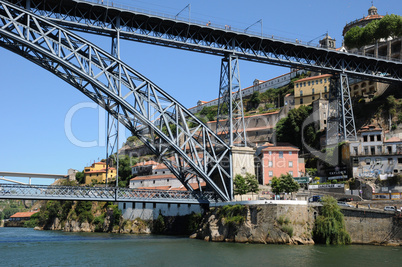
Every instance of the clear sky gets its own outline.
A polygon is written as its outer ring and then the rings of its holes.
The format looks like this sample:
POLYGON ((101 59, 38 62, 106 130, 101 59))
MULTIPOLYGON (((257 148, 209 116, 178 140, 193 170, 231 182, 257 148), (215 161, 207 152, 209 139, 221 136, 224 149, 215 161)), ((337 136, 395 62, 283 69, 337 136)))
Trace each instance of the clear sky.
MULTIPOLYGON (((28 172, 66 174, 69 168, 80 170, 94 162, 105 157, 105 141, 104 112, 95 107, 84 95, 58 78, 23 58, 0 47, 0 76, 1 80, 0 87, 1 96, 0 107, 0 171, 28 172), (76 140, 68 136, 68 132, 72 133, 76 140), (69 114, 75 115, 69 120, 69 114), (83 143, 92 147, 83 147, 83 143), (71 113, 75 109, 79 111, 71 113)), ((346 23, 367 15, 367 11, 371 4, 370 0, 342 0, 334 1, 312 0, 305 1, 285 0, 281 1, 243 0, 175 0, 171 1, 161 0, 119 0, 114 2, 115 6, 121 4, 152 11, 174 15, 191 3, 191 19, 223 25, 230 25, 234 28, 244 29, 262 19, 264 34, 279 36, 294 40, 311 41, 328 32, 331 37, 336 38, 338 48, 342 41, 342 30, 346 23)), ((220 57, 131 42, 123 41, 121 47, 121 59, 150 79, 188 108, 194 106, 198 100, 211 100, 218 96, 220 57)), ((288 72, 289 69, 262 64, 240 61, 241 86, 246 87, 251 85, 254 79, 266 80, 288 72)), ((374 4, 381 15, 392 14, 402 15, 402 6, 400 0, 375 0, 374 4)), ((89 39, 106 50, 110 50, 111 39, 85 35, 89 39)), ((261 24, 256 24, 248 30, 256 32, 261 32, 261 24)), ((184 19, 188 19, 188 8, 179 15, 184 19)), ((129 136, 126 130, 125 136, 129 136)))

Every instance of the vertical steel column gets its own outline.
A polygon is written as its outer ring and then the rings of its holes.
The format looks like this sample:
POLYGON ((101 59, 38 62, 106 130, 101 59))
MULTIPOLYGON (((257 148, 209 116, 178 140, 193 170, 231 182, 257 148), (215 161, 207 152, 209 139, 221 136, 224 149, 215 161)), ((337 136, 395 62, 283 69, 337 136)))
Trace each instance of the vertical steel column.
MULTIPOLYGON (((220 85, 219 89, 218 106, 216 128, 216 132, 222 139, 225 142, 231 147, 236 146, 247 146, 247 140, 245 128, 243 108, 238 61, 238 57, 233 55, 229 55, 222 59, 221 64, 220 85)), ((232 153, 229 153, 230 169, 230 174, 231 180, 229 184, 229 191, 230 199, 234 199, 233 192, 234 192, 233 185, 233 158, 232 153)))
POLYGON ((238 63, 238 56, 230 55, 222 59, 221 66, 221 72, 219 92, 217 117, 216 132, 229 146, 246 146, 247 142, 244 119, 243 106, 240 82, 240 77, 238 63))
MULTIPOLYGON (((109 158, 111 155, 115 155, 114 159, 116 163, 116 189, 118 186, 118 179, 119 159, 118 155, 119 143, 119 122, 111 113, 119 114, 119 105, 115 105, 110 112, 108 112, 106 125, 107 129, 106 152, 106 186, 108 181, 109 167, 113 165, 109 158)), ((116 35, 112 37, 112 41, 111 54, 120 60, 120 20, 117 16, 116 23, 116 35)), ((114 79, 109 83, 109 88, 114 91, 121 97, 121 69, 119 65, 118 72, 118 80, 114 79)), ((106 104, 110 107, 110 102, 106 104)), ((117 198, 117 191, 115 195, 117 198)))
POLYGON ((331 80, 330 91, 330 95, 328 107, 327 130, 327 146, 336 144, 342 141, 349 140, 357 140, 356 131, 351 98, 350 95, 350 91, 347 74, 341 73, 338 78, 334 76, 331 80))

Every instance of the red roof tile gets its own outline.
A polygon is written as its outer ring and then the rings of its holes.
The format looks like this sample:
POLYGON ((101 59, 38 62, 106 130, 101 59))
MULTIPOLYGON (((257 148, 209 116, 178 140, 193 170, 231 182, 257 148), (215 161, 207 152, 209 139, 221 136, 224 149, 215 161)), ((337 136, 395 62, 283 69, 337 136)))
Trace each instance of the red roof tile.
POLYGON ((34 214, 38 212, 39 211, 36 211, 32 212, 18 212, 11 216, 9 217, 12 218, 25 218, 30 217, 34 214))

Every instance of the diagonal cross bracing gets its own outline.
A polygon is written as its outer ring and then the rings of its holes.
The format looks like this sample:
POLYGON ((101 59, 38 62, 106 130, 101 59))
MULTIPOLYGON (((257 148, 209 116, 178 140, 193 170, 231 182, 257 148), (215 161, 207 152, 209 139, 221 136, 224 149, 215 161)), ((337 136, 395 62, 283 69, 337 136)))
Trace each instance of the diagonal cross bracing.
MULTIPOLYGON (((85 1, 73 0, 29 0, 31 10, 54 21, 70 29, 109 36, 115 31, 115 24, 119 21, 121 38, 129 40, 216 55, 221 57, 230 52, 240 59, 288 67, 307 69, 334 74, 339 73, 344 73, 351 77, 387 82, 402 82, 402 62, 387 60, 365 56, 336 51, 274 39, 268 37, 260 36, 193 23, 139 12, 85 1)), ((7 0, 26 8, 28 0, 7 0)))
POLYGON ((194 190, 188 182, 188 177, 193 176, 200 181, 205 181, 209 189, 214 191, 221 199, 226 201, 231 200, 232 191, 224 186, 231 183, 231 177, 228 173, 231 163, 228 159, 232 150, 221 139, 177 101, 145 77, 121 61, 82 38, 55 24, 42 17, 2 0, 0 0, 0 46, 20 55, 56 75, 79 90, 108 111, 144 143, 173 172, 189 191, 194 190), (110 85, 113 80, 120 80, 120 91, 110 85), (199 127, 195 135, 191 128, 199 127), (43 42, 32 42, 38 39, 47 40, 43 42), (210 176, 210 170, 215 170, 210 176), (112 109, 118 105, 119 109, 112 109), (116 69, 122 70, 116 73, 116 69))

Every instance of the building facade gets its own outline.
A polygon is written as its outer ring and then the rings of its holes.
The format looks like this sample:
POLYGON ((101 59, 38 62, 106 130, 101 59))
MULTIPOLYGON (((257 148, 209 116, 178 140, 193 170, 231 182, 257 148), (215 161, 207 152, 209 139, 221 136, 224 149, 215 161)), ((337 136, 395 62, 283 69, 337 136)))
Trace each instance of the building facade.
POLYGON ((318 99, 329 99, 329 94, 330 80, 333 75, 325 74, 324 75, 320 75, 306 78, 298 80, 294 82, 294 89, 295 109, 303 105, 310 105, 314 101, 318 99))
POLYGON ((358 141, 354 142, 350 142, 350 157, 353 175, 353 177, 374 178, 386 179, 389 177, 402 173, 402 140, 398 137, 388 137, 384 134, 382 129, 373 125, 363 127, 358 133, 358 141))
MULTIPOLYGON (((84 172, 85 184, 88 185, 92 183, 106 183, 106 163, 104 162, 95 162, 97 163, 93 163, 90 167, 86 167, 84 168, 84 172)), ((109 167, 108 170, 107 178, 107 182, 114 181, 116 180, 116 169, 112 167, 109 167)))
POLYGON ((288 145, 276 146, 269 144, 265 144, 260 151, 257 151, 260 161, 256 164, 257 174, 257 178, 259 182, 265 185, 270 184, 273 177, 280 177, 283 173, 284 175, 289 174, 293 177, 299 177, 303 176, 305 172, 305 168, 304 159, 298 156, 299 149, 293 146, 288 145))

